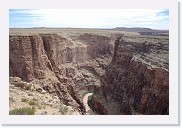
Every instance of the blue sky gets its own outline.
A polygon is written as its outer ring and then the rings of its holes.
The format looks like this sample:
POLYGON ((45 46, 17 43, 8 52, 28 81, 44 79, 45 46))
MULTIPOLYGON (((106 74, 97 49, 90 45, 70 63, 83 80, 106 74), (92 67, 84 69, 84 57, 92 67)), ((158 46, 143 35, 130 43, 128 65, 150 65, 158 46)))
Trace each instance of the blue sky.
POLYGON ((37 10, 33 9, 10 9, 9 12, 9 27, 14 28, 21 28, 42 27, 59 27, 63 28, 67 27, 76 28, 105 28, 126 27, 145 27, 155 29, 163 29, 168 30, 169 24, 169 10, 167 9, 41 9, 37 10))

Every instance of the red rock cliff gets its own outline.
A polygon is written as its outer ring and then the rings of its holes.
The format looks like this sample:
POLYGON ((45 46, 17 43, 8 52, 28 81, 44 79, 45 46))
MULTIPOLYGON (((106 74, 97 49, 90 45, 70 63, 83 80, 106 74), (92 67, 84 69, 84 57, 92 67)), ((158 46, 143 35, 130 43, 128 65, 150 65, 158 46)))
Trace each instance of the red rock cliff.
MULTIPOLYGON (((74 41, 69 38, 63 37, 57 34, 34 34, 30 35, 9 35, 9 67, 10 77, 20 77, 23 81, 33 82, 39 85, 43 88, 50 93, 55 93, 63 103, 67 105, 71 105, 72 107, 77 108, 84 113, 84 108, 75 86, 75 84, 70 76, 72 75, 67 68, 61 68, 59 65, 69 63, 82 63, 95 58, 101 56, 108 54, 110 55, 112 54, 110 46, 111 39, 107 36, 103 36, 90 34, 85 34, 81 35, 74 41)), ((78 71, 76 69, 72 72, 78 71)))
MULTIPOLYGON (((153 65, 153 59, 147 61, 146 63, 145 58, 141 59, 141 56, 137 55, 138 53, 143 54, 147 53, 149 55, 153 53, 145 49, 142 49, 145 44, 141 43, 142 44, 133 45, 133 43, 122 39, 124 38, 118 38, 115 43, 115 47, 114 54, 112 61, 108 66, 106 70, 105 78, 103 79, 103 83, 102 87, 96 90, 93 96, 92 102, 95 109, 101 114, 147 114, 145 115, 157 114, 161 115, 165 114, 169 114, 169 74, 168 69, 161 67, 157 67, 157 65, 153 65), (104 109, 107 112, 103 112, 104 109)), ((148 49, 155 51, 158 44, 151 44, 148 49)))
POLYGON ((47 57, 46 52, 44 49, 44 47, 43 42, 41 37, 37 35, 32 35, 34 36, 10 36, 9 43, 9 54, 10 72, 10 76, 16 76, 20 77, 25 80, 30 81, 35 77, 36 78, 41 79, 43 76, 44 78, 44 72, 43 72, 46 68, 49 63, 50 65, 50 62, 47 57))
POLYGON ((45 76, 44 75, 44 71, 47 67, 51 70, 57 69, 56 68, 61 64, 75 62, 84 62, 91 59, 107 54, 112 55, 113 47, 110 43, 111 43, 111 38, 104 36, 95 35, 89 34, 84 34, 79 36, 76 42, 73 41, 60 36, 57 34, 36 34, 38 35, 24 36, 10 36, 9 42, 10 46, 9 50, 10 58, 10 76, 16 76, 20 77, 25 80, 30 81, 34 78, 40 79, 45 76))

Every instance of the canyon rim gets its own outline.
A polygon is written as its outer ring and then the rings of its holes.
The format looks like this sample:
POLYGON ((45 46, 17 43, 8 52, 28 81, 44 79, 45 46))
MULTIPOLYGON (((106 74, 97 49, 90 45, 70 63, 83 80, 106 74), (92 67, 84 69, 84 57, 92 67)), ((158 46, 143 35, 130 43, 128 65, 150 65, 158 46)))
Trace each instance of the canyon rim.
POLYGON ((9 114, 12 115, 169 115, 169 30, 156 30, 148 28, 136 27, 129 28, 125 27, 118 27, 105 29, 97 28, 64 28, 42 27, 36 27, 32 28, 10 28, 9 31, 9 114))

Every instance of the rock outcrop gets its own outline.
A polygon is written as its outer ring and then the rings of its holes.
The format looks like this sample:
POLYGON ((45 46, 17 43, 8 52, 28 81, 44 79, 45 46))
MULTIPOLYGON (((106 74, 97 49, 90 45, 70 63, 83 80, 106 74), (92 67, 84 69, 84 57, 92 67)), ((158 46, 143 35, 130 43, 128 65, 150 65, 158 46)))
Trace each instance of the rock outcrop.
POLYGON ((18 113, 17 109, 30 108, 34 108, 35 112, 34 114, 37 115, 80 115, 81 113, 71 105, 67 104, 67 105, 60 101, 59 97, 57 95, 49 93, 38 85, 23 81, 18 77, 10 77, 10 83, 9 87, 10 94, 9 96, 10 114, 12 114, 12 111, 17 111, 17 114, 26 114, 26 111, 22 111, 18 113))
POLYGON ((57 69, 57 67, 61 64, 62 64, 74 62, 80 63, 78 62, 84 62, 88 60, 103 56, 104 55, 112 55, 112 51, 113 51, 111 44, 110 46, 111 38, 104 36, 93 35, 87 34, 80 35, 77 40, 76 43, 72 41, 60 36, 56 34, 36 34, 38 35, 22 36, 23 35, 17 36, 10 36, 9 42, 10 46, 9 49, 10 59, 10 76, 16 76, 20 77, 25 80, 30 81, 34 78, 40 79, 45 77, 45 73, 44 72, 47 68, 52 71, 57 69))
MULTIPOLYGON (((158 65, 154 65, 153 60, 148 60, 146 63, 145 59, 141 59, 138 54, 142 55, 147 53, 148 55, 152 54, 149 49, 154 52, 157 50, 153 48, 159 45, 154 43, 150 45, 148 50, 146 50, 146 44, 141 43, 133 46, 134 42, 129 42, 123 38, 118 38, 115 43, 115 47, 114 54, 112 61, 107 67, 105 77, 102 81, 103 81, 102 85, 99 89, 95 90, 92 101, 93 105, 97 111, 101 114, 128 114, 126 115, 133 114, 157 114, 161 115, 165 114, 169 114, 169 74, 168 70, 164 67, 158 67, 158 65)), ((165 52, 165 48, 160 50, 165 52)))
POLYGON ((111 38, 106 36, 102 36, 90 34, 85 34, 78 36, 75 41, 63 37, 57 34, 42 34, 20 35, 10 35, 9 41, 9 56, 10 54, 9 63, 9 71, 11 77, 20 77, 22 80, 38 85, 45 90, 50 93, 54 93, 59 97, 60 101, 66 105, 71 106, 75 109, 76 107, 82 115, 85 111, 79 91, 82 89, 85 90, 94 90, 95 86, 99 85, 98 77, 93 76, 92 72, 101 76, 105 73, 103 69, 109 63, 112 53, 110 46, 111 38), (104 60, 105 55, 108 59, 104 60), (102 57, 101 61, 98 57, 102 57))
POLYGON ((39 79, 44 78, 45 75, 43 71, 45 70, 48 64, 50 64, 50 62, 47 57, 45 52, 43 42, 42 44, 42 40, 39 35, 34 35, 32 36, 10 36, 9 43, 9 64, 10 76, 16 76, 28 81, 31 81, 34 77, 39 79))

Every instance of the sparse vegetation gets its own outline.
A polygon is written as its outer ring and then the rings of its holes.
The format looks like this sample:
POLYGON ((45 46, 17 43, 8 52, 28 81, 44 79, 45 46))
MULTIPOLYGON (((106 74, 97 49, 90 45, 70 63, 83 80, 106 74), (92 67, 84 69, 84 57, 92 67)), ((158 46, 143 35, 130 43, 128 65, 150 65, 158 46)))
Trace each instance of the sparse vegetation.
POLYGON ((34 100, 36 99, 31 99, 33 100, 29 100, 28 103, 30 105, 38 105, 38 103, 34 100))
MULTIPOLYGON (((60 115, 59 108, 60 110, 59 100, 58 98, 50 99, 54 96, 50 94, 46 94, 38 93, 34 90, 31 92, 24 89, 25 88, 18 87, 12 84, 10 84, 10 88, 9 105, 10 109, 9 114, 12 115, 41 115, 43 113, 43 115, 50 114, 54 113, 53 112, 57 114, 58 112, 60 115), (33 111, 33 107, 36 111, 32 113, 31 111, 33 111), (13 86, 16 89, 12 89, 13 86), (50 103, 54 101, 56 102, 52 103, 50 103), (47 111, 45 112, 42 111, 47 111)), ((32 85, 29 83, 27 83, 27 85, 32 85)))
POLYGON ((9 101, 11 102, 15 102, 15 99, 13 97, 9 97, 9 101))
POLYGON ((68 112, 68 108, 65 106, 61 106, 60 110, 58 111, 60 112, 64 115, 65 114, 68 112))
POLYGON ((28 96, 33 96, 33 94, 32 93, 28 93, 28 96))
POLYGON ((35 108, 33 107, 26 108, 24 107, 25 108, 20 108, 12 110, 9 111, 9 114, 12 115, 34 115, 35 113, 35 108))
POLYGON ((26 90, 31 90, 31 86, 33 85, 28 85, 28 84, 23 88, 26 90))
POLYGON ((46 106, 44 105, 38 105, 38 109, 46 109, 46 106))
POLYGON ((28 99, 24 98, 23 99, 22 97, 21 102, 28 102, 28 99))
POLYGON ((20 82, 12 82, 11 84, 15 85, 17 87, 21 87, 22 88, 26 85, 24 83, 20 82))

